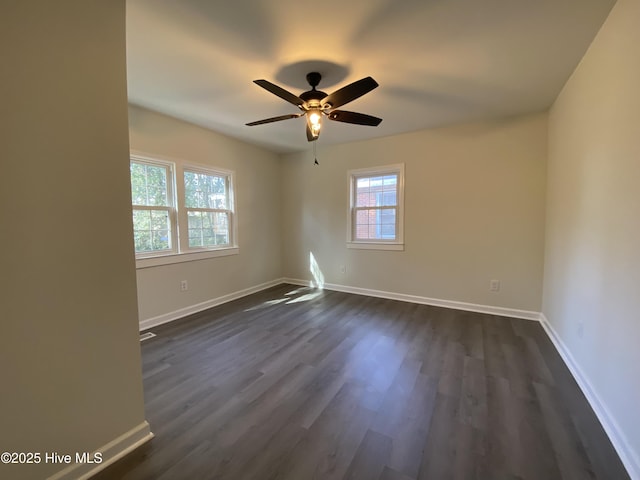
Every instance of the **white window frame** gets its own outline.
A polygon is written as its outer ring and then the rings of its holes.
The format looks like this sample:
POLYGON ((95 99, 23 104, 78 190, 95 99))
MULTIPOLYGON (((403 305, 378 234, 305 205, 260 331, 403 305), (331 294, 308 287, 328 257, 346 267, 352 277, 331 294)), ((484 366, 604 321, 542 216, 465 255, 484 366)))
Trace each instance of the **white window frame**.
POLYGON ((185 245, 185 250, 191 252, 199 252, 209 250, 223 250, 237 246, 235 240, 237 235, 235 215, 234 174, 234 172, 226 169, 207 167, 191 164, 187 164, 182 167, 181 183, 182 189, 183 208, 179 212, 179 223, 185 227, 181 229, 182 234, 180 240, 180 245, 185 245), (226 178, 228 203, 228 209, 195 208, 191 207, 186 207, 186 199, 184 181, 184 173, 186 172, 197 173, 226 178), (189 246, 188 237, 188 211, 219 212, 224 212, 228 213, 229 234, 229 244, 222 246, 215 246, 193 247, 189 246))
POLYGON ((178 159, 171 159, 152 154, 133 151, 130 154, 130 161, 140 163, 169 167, 171 176, 168 180, 168 187, 171 191, 173 203, 173 207, 170 216, 172 224, 172 250, 135 253, 136 269, 200 260, 217 257, 239 254, 239 249, 237 227, 237 213, 235 187, 235 171, 192 163, 187 163, 178 159), (203 173, 216 176, 227 176, 228 182, 229 208, 231 212, 229 219, 229 229, 230 241, 229 245, 204 247, 189 247, 188 241, 187 210, 185 206, 185 198, 184 175, 185 170, 192 172, 203 173))
POLYGON ((347 248, 358 249, 395 250, 404 250, 404 163, 390 165, 350 170, 347 173, 349 202, 347 216, 347 248), (355 238, 356 195, 356 182, 358 178, 381 176, 386 175, 398 175, 397 188, 396 221, 396 238, 387 240, 383 239, 373 239, 359 240, 355 238))
POLYGON ((170 223, 171 249, 136 252, 136 258, 145 258, 168 255, 173 255, 178 253, 178 235, 176 217, 176 202, 174 178, 175 178, 175 165, 171 162, 140 157, 135 157, 131 156, 130 163, 135 163, 150 166, 164 168, 166 172, 168 206, 156 206, 134 205, 132 200, 132 210, 144 210, 151 211, 158 210, 167 211, 170 223))

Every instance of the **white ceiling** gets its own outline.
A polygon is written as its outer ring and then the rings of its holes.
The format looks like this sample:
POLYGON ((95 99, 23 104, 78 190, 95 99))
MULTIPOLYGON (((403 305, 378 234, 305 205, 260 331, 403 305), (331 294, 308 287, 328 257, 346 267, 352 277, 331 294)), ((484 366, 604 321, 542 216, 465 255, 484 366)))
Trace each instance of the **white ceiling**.
POLYGON ((298 111, 294 106, 252 83, 254 79, 268 79, 297 95, 309 88, 304 77, 309 71, 318 70, 325 77, 318 88, 328 93, 363 77, 372 76, 381 86, 342 108, 384 118, 378 128, 326 121, 319 142, 324 145, 353 141, 458 123, 545 110, 550 106, 603 23, 616 0, 326 0, 314 2, 302 0, 127 0, 127 43, 129 102, 233 136, 276 152, 288 152, 307 149, 304 118, 251 127, 243 125, 247 122, 298 111))

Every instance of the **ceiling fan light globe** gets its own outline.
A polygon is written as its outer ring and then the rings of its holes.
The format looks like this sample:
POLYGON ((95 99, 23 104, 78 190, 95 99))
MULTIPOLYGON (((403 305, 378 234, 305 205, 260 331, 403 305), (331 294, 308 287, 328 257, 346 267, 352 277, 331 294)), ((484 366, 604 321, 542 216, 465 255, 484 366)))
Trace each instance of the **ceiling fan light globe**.
POLYGON ((320 125, 321 121, 321 115, 319 112, 313 111, 308 113, 308 115, 309 121, 312 127, 317 125, 318 126, 320 125))

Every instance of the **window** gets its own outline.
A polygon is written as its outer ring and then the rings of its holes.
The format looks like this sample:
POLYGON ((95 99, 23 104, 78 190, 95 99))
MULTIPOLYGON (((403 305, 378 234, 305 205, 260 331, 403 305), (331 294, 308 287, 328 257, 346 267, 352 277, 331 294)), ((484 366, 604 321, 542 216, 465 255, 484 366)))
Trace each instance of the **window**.
POLYGON ((135 252, 141 254, 155 254, 174 251, 174 222, 172 218, 174 213, 172 185, 172 170, 170 165, 140 161, 131 161, 131 180, 135 252))
POLYGON ((349 171, 350 208, 348 218, 348 248, 365 248, 399 250, 403 250, 403 212, 404 186, 404 164, 349 171))
POLYGON ((130 164, 135 253, 138 267, 158 265, 238 253, 235 231, 233 184, 233 172, 223 170, 183 165, 178 162, 171 162, 132 155, 130 164))
POLYGON ((218 246, 228 246, 230 242, 230 233, 229 229, 231 214, 229 196, 229 179, 227 175, 206 173, 201 171, 184 170, 185 204, 187 214, 188 236, 188 244, 190 248, 202 248, 218 246))

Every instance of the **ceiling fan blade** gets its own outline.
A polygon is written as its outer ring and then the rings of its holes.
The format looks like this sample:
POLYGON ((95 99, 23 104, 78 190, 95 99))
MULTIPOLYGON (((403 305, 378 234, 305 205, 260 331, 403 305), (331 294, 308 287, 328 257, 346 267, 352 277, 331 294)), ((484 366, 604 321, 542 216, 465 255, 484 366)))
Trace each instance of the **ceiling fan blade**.
POLYGON ((261 120, 252 122, 245 124, 248 126, 253 126, 280 121, 293 118, 298 118, 305 114, 288 114, 261 120))
POLYGON ((319 133, 318 135, 314 137, 308 124, 307 123, 306 129, 306 133, 308 141, 311 142, 317 140, 319 136, 319 133))
POLYGON ((323 104, 330 104, 332 108, 337 108, 356 99, 378 87, 378 83, 371 77, 367 77, 350 84, 334 92, 326 97, 322 101, 323 104))
POLYGON ((291 103, 299 107, 305 103, 302 99, 288 91, 264 79, 254 80, 254 83, 260 86, 270 92, 291 103))
POLYGON ((331 120, 347 123, 370 126, 378 126, 382 122, 381 118, 359 113, 347 111, 334 110, 328 114, 328 118, 331 120))

